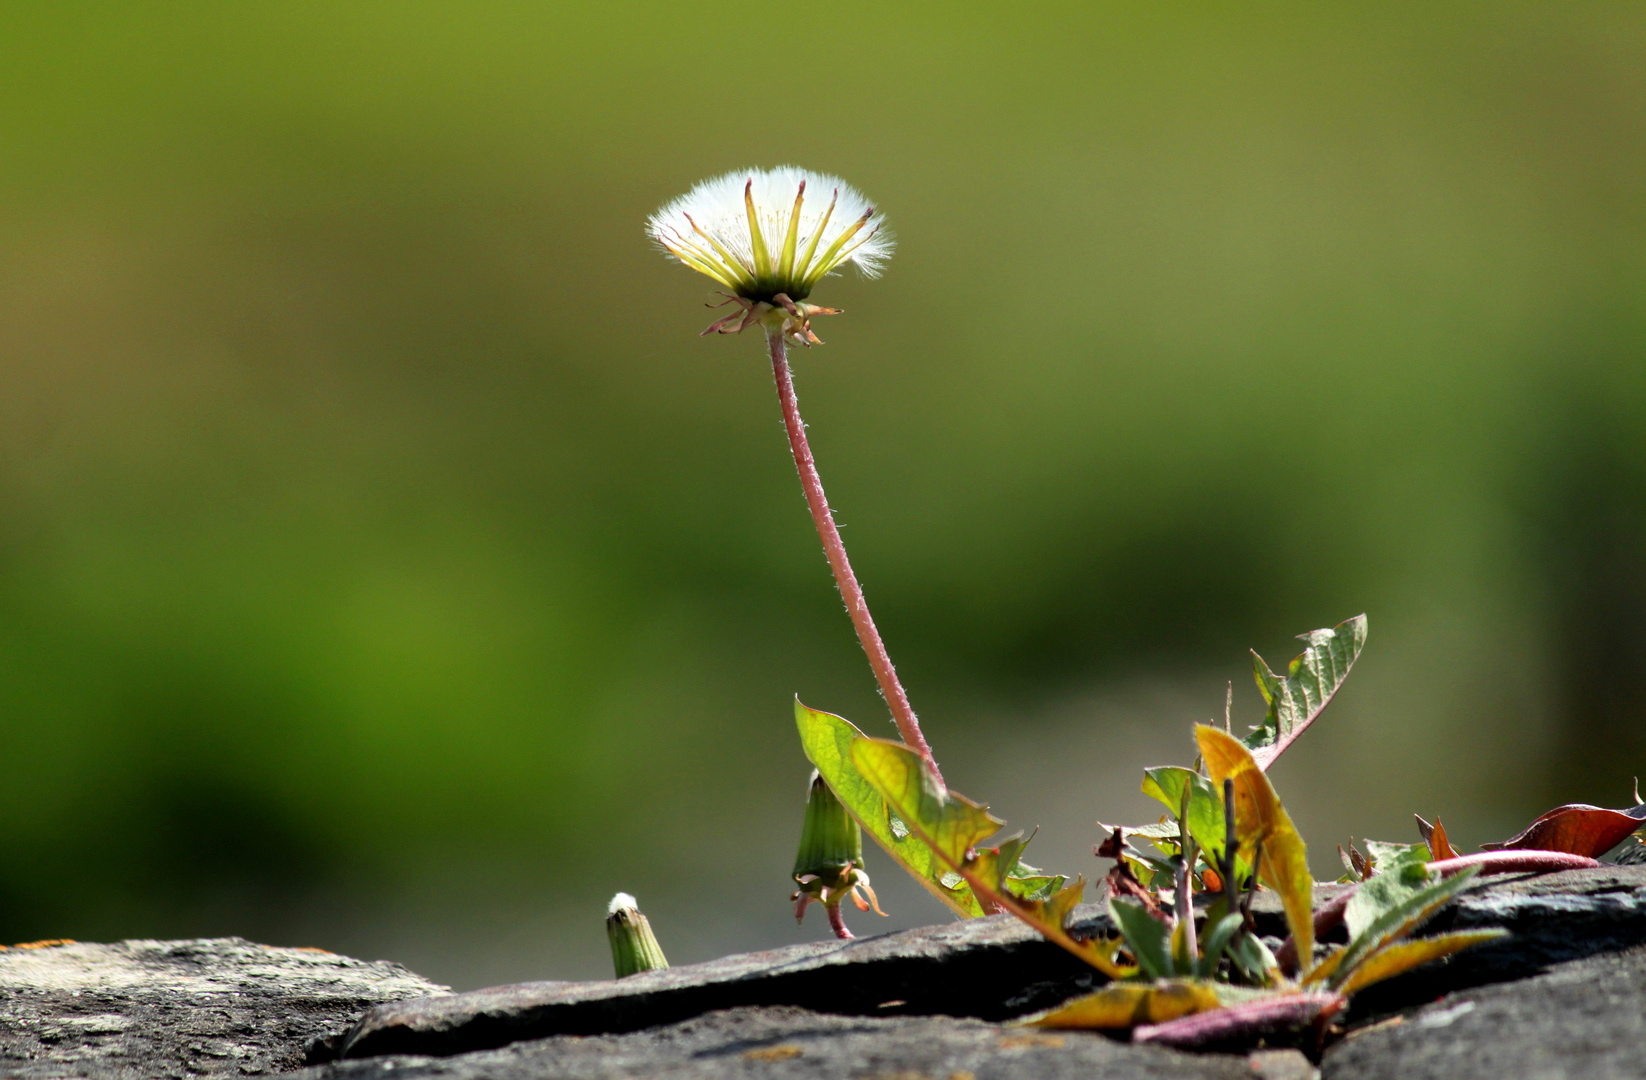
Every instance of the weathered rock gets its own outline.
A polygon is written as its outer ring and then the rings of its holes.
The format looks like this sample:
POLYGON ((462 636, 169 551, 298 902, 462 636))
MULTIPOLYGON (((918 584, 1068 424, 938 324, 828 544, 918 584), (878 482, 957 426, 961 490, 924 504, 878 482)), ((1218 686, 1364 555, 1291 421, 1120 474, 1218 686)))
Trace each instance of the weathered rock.
MULTIPOLYGON (((385 1005, 371 1011, 337 1048, 345 1058, 385 1054, 451 1054, 555 1035, 619 1033, 673 1023, 710 1011, 749 1006, 794 1005, 822 1012, 869 1016, 940 1014, 998 1020, 1025 1013, 1081 992, 1098 981, 1090 970, 1007 915, 862 939, 796 946, 638 975, 619 981, 530 983, 385 1005)), ((1551 963, 1646 942, 1646 867, 1609 867, 1539 876, 1506 876, 1475 887, 1441 916, 1437 926, 1507 926, 1516 937, 1443 965, 1430 965, 1367 995, 1367 1006, 1385 1012, 1431 1000, 1450 989, 1532 974, 1551 963)), ((1259 932, 1279 932, 1278 902, 1269 894, 1259 910, 1259 932)), ((1107 927, 1096 904, 1077 910, 1077 926, 1088 932, 1107 927)))
MULTIPOLYGON (((1117 1076, 1306 1078, 1313 1069, 1294 1052, 1253 1056, 1186 1055, 1091 1034, 1027 1032, 990 1023, 1059 1000, 1094 984, 1094 974, 1011 919, 994 917, 851 942, 824 942, 735 957, 610 982, 534 983, 452 996, 392 964, 365 963, 314 951, 268 948, 241 941, 143 942, 0 951, 0 1075, 30 1078, 216 1076, 268 1073, 314 1062, 307 1079, 400 1076, 595 1078, 616 1076, 925 1077, 1117 1076), (348 1058, 321 1065, 347 1044, 348 1058)), ((1388 1076, 1646 1076, 1637 1049, 1646 1039, 1646 867, 1613 867, 1554 875, 1497 879, 1473 889, 1438 917, 1433 928, 1505 926, 1513 937, 1409 974, 1358 997, 1352 1018, 1363 1030, 1327 1054, 1328 1074, 1353 1079, 1388 1076), (1396 1027, 1365 1026, 1367 1018, 1395 1010, 1412 1015, 1396 1027), (1462 1059, 1494 1062, 1487 1071, 1468 1072, 1462 1059)), ((1277 935, 1282 925, 1272 897, 1259 897, 1259 931, 1277 935)), ((1087 931, 1103 926, 1095 904, 1077 913, 1087 931)))
POLYGON ((1646 1076, 1646 948, 1563 963, 1546 973, 1532 978, 1455 993, 1404 1016, 1375 1025, 1327 1050, 1323 1065, 1324 1080, 1622 1080, 1646 1076))
MULTIPOLYGON (((576 1080, 730 1080, 741 1076, 764 1080, 916 1080, 1122 1080, 1256 1080, 1289 1075, 1273 1068, 1258 1073, 1244 1056, 1188 1054, 1126 1043, 1091 1033, 1042 1033, 947 1017, 870 1018, 827 1015, 787 1006, 751 1007, 715 1012, 670 1025, 620 1035, 552 1037, 449 1058, 392 1056, 340 1061, 301 1072, 294 1080, 576 1080)), ((1298 1080, 1310 1074, 1292 1072, 1298 1080)))
POLYGON ((301 1066, 308 1044, 346 1029, 365 1009, 383 1002, 439 992, 445 989, 388 962, 364 962, 316 950, 266 947, 233 938, 166 942, 128 941, 115 944, 74 944, 0 950, 0 1074, 20 1078, 94 1077, 135 1078, 239 1076, 284 1072, 301 1066))
POLYGON ((1350 1021, 1405 1009, 1461 989, 1531 977, 1556 964, 1602 953, 1618 952, 1646 942, 1646 866, 1606 867, 1599 869, 1493 879, 1470 890, 1436 916, 1422 934, 1500 926, 1511 934, 1499 942, 1463 952, 1445 963, 1430 965, 1368 989, 1353 1000, 1350 1021))
MULTIPOLYGON (((998 1020, 1053 1004, 1095 986, 1102 977, 1008 915, 953 923, 854 940, 810 943, 634 975, 624 979, 583 982, 532 982, 400 1003, 372 1010, 338 1047, 342 1057, 394 1053, 447 1054, 503 1046, 515 1041, 560 1034, 587 1035, 634 1031, 739 1006, 789 1005, 832 1013, 872 1016, 940 1014, 998 1020)), ((1107 925, 1095 904, 1079 909, 1077 923, 1091 931, 1107 925)))

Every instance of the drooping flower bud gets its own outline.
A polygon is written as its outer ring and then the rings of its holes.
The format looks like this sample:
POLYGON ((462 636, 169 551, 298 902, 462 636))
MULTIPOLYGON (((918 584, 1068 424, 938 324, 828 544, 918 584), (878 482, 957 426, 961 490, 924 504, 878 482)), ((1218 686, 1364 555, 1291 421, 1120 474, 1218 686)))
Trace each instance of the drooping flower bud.
POLYGON ((862 829, 815 770, 810 783, 800 842, 792 875, 799 888, 790 898, 795 902, 797 921, 803 921, 807 905, 814 902, 824 904, 831 926, 839 938, 852 937, 840 917, 839 904, 849 895, 860 911, 874 910, 882 915, 868 876, 863 870, 862 829))
POLYGON ((616 979, 646 971, 665 969, 669 966, 645 915, 639 911, 633 896, 619 891, 610 902, 606 924, 610 941, 616 979))

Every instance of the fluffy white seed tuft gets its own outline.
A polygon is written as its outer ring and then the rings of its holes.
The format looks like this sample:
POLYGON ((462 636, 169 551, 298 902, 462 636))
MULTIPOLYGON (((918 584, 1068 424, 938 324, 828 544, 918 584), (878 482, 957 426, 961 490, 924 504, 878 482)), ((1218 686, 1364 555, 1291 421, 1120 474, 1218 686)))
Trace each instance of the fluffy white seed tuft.
POLYGON ((779 292, 796 301, 804 300, 822 277, 851 262, 867 277, 876 277, 895 246, 882 214, 861 194, 836 176, 784 166, 769 170, 751 169, 732 172, 697 184, 690 192, 669 202, 648 220, 647 233, 657 244, 682 263, 713 278, 735 294, 753 300, 769 300, 779 292))
POLYGON ((638 911, 638 904, 633 896, 624 892, 617 892, 608 905, 608 915, 615 915, 621 910, 638 911))

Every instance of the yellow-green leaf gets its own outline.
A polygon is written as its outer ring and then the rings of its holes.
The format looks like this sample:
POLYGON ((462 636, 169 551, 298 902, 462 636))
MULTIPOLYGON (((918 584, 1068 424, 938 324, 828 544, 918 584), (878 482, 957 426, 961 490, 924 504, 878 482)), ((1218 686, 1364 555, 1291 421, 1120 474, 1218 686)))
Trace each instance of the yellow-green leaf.
POLYGON ((910 835, 902 821, 891 822, 886 801, 862 775, 851 759, 850 746, 866 736, 846 719, 806 707, 796 699, 796 718, 804 752, 842 803, 864 829, 902 868, 952 910, 964 917, 977 917, 985 912, 965 882, 954 880, 951 871, 922 840, 910 835), (950 877, 954 884, 945 884, 943 878, 950 877))
POLYGON ((924 841, 941 860, 959 872, 966 865, 976 845, 998 831, 1006 823, 990 814, 987 808, 956 793, 949 792, 924 760, 902 743, 862 737, 852 742, 849 753, 852 764, 886 801, 887 806, 901 818, 912 835, 924 841))
POLYGON ((1160 1023, 1196 1013, 1222 1007, 1216 987, 1207 980, 1173 979, 1147 983, 1131 982, 1111 984, 1094 993, 1077 998, 1022 1021, 1029 1026, 1054 1029, 1104 1029, 1127 1028, 1143 1024, 1160 1023))
POLYGON ((910 838, 925 843, 941 864, 954 872, 971 888, 971 892, 988 910, 1012 913, 1047 938, 1111 978, 1124 979, 1136 973, 1136 967, 1122 967, 1115 962, 1118 940, 1076 940, 1065 929, 1066 918, 1083 893, 1084 882, 1080 877, 1045 901, 1028 900, 1013 894, 1004 880, 1023 844, 1015 837, 992 849, 975 850, 977 844, 1005 824, 980 805, 946 789, 926 761, 904 744, 860 737, 849 744, 849 759, 856 771, 879 794, 887 809, 904 823, 910 838))
POLYGON ((1250 861, 1261 843, 1260 877, 1279 893, 1289 927, 1300 957, 1309 958, 1313 952, 1312 876, 1307 863, 1306 847, 1263 771, 1240 741, 1211 725, 1197 725, 1194 735, 1214 785, 1220 789, 1226 778, 1233 781, 1237 844, 1240 855, 1250 861))
POLYGON ((1346 946, 1339 945, 1332 947, 1331 951, 1302 976, 1299 981, 1302 986, 1306 987, 1314 985, 1327 979, 1334 975, 1346 954, 1346 946))
POLYGON ((1359 963, 1338 989, 1345 996, 1349 996, 1370 985, 1403 973, 1422 964, 1448 956, 1465 949, 1507 936, 1507 930, 1495 929, 1458 932, 1386 946, 1359 963))

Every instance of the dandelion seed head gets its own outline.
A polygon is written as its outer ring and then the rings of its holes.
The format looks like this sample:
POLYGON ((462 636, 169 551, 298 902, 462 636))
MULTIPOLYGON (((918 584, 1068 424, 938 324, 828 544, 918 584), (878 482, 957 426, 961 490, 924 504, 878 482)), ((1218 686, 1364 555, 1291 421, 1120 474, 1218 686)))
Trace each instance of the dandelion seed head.
POLYGON ((880 212, 862 194, 837 177, 785 165, 771 170, 752 169, 736 171, 699 183, 691 191, 667 203, 646 222, 651 239, 679 262, 716 280, 737 297, 756 303, 781 303, 780 294, 794 303, 805 300, 821 278, 851 263, 866 277, 877 277, 895 244, 880 212))
POLYGON ((623 910, 638 911, 638 904, 633 896, 624 892, 617 892, 608 905, 608 915, 614 915, 623 910))

